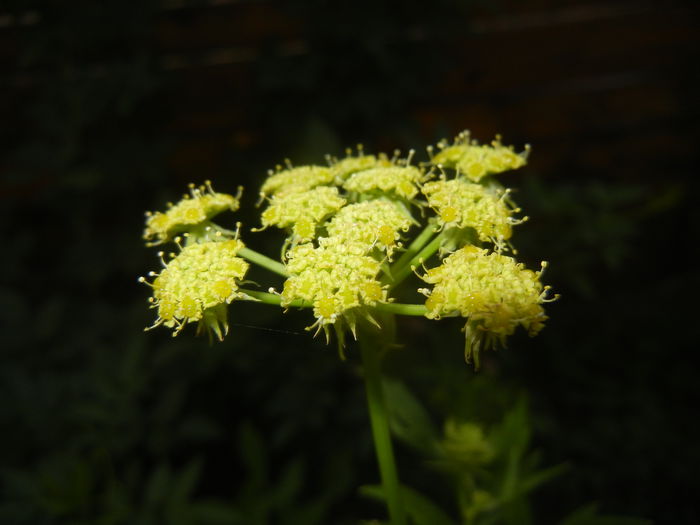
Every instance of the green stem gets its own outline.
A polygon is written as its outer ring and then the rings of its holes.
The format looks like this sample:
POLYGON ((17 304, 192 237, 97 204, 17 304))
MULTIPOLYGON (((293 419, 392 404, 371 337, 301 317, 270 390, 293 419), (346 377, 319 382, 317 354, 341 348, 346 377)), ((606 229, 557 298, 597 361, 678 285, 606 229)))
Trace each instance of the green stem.
MULTIPOLYGON (((426 312, 425 305, 415 304, 391 303, 377 303, 374 307, 377 311, 381 312, 411 316, 424 316, 426 312)), ((279 295, 271 293, 240 288, 238 291, 263 303, 280 306, 282 298, 279 295)), ((294 300, 286 306, 297 308, 309 308, 314 305, 302 300, 294 300)))
POLYGON ((285 266, 281 263, 272 259, 249 248, 245 247, 238 251, 238 255, 246 259, 251 262, 263 267, 273 272, 285 277, 289 275, 286 270, 285 266))
POLYGON ((395 314, 411 316, 423 316, 426 314, 427 310, 425 306, 421 304, 386 303, 377 303, 374 308, 381 312, 391 313, 395 314))
POLYGON ((400 495, 400 488, 390 434, 388 412, 381 381, 380 358, 379 354, 382 349, 382 343, 386 344, 376 329, 367 328, 361 331, 359 339, 361 355, 364 368, 364 376, 368 406, 375 449, 382 481, 383 490, 388 508, 391 525, 405 525, 406 521, 400 495))
MULTIPOLYGON (((416 238, 412 242, 406 250, 396 262, 392 266, 390 273, 393 277, 395 270, 405 266, 423 247, 427 243, 431 236, 435 233, 436 229, 434 223, 430 222, 416 238)), ((392 281, 392 277, 386 276, 383 284, 388 284, 392 281)))
POLYGON ((438 250, 444 238, 444 231, 435 237, 416 254, 405 264, 393 272, 393 280, 390 285, 390 289, 392 289, 402 282, 407 277, 412 273, 414 268, 418 266, 422 262, 426 260, 438 250))
MULTIPOLYGON (((282 298, 277 294, 253 290, 239 288, 238 291, 246 295, 251 297, 260 302, 267 304, 275 305, 279 306, 281 304, 282 298)), ((302 308, 311 307, 312 305, 302 300, 295 300, 285 306, 292 307, 297 307, 302 308)))

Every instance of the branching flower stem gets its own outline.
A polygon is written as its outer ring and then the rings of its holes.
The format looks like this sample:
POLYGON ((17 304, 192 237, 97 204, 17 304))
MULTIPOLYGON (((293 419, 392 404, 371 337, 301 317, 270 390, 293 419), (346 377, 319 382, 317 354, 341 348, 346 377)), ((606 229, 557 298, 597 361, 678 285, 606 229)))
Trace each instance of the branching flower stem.
MULTIPOLYGON (((424 316, 426 312, 425 305, 419 304, 384 303, 377 303, 373 308, 380 312, 411 316, 424 316)), ((275 305, 279 306, 281 302, 281 297, 276 294, 265 292, 239 288, 238 291, 260 302, 267 304, 275 305)), ((311 308, 313 305, 307 302, 297 300, 290 303, 288 307, 299 308, 311 308)))
POLYGON ((396 270, 405 266, 424 246, 428 242, 435 232, 436 230, 434 223, 431 221, 412 242, 406 250, 396 262, 392 266, 390 270, 391 276, 386 276, 383 284, 390 284, 396 270))
POLYGON ((248 260, 249 261, 267 269, 284 277, 288 277, 289 276, 283 264, 257 252, 249 248, 246 247, 239 250, 238 255, 248 260))
MULTIPOLYGON (((438 250, 444 238, 444 231, 443 231, 432 239, 429 243, 425 245, 406 262, 399 267, 400 259, 397 263, 397 269, 392 271, 393 280, 390 281, 390 289, 392 289, 398 285, 413 272, 413 269, 426 260, 438 250)), ((419 237, 423 236, 424 232, 419 237)))

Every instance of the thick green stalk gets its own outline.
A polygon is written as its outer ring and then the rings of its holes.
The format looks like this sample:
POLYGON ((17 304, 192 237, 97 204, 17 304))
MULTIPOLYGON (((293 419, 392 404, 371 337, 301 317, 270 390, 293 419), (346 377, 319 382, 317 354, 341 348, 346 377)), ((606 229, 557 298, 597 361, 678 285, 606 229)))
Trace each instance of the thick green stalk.
MULTIPOLYGON (((389 416, 382 386, 380 359, 380 352, 391 343, 384 338, 387 336, 374 327, 367 326, 360 330, 359 339, 362 360, 364 367, 364 375, 367 399, 375 450, 379 466, 383 489, 388 508, 391 525, 406 525, 406 520, 403 505, 401 499, 400 488, 389 428, 389 416)), ((382 322, 382 326, 391 330, 392 319, 386 319, 390 322, 382 322)), ((384 317, 394 317, 388 313, 384 317)))
POLYGON ((288 277, 288 274, 284 265, 281 263, 246 247, 240 249, 237 254, 251 262, 254 263, 282 276, 288 277))

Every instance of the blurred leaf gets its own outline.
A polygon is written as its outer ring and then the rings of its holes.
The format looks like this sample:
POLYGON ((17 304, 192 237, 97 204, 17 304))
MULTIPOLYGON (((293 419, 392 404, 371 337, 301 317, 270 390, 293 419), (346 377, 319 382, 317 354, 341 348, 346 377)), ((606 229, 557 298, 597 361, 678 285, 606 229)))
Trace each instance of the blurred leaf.
POLYGON ((430 453, 435 447, 439 435, 428 412, 413 394, 398 380, 383 379, 383 385, 384 393, 389 410, 391 432, 398 438, 415 448, 430 453))
POLYGON ((598 509, 598 504, 594 503, 579 508, 559 523, 562 525, 652 525, 653 521, 639 518, 619 516, 607 515, 600 515, 598 509))
MULTIPOLYGON (((457 522, 451 518, 439 507, 428 498, 415 490, 402 484, 401 489, 401 497, 407 515, 415 525, 456 525, 457 522)), ((384 491, 382 485, 366 485, 359 488, 359 492, 363 495, 379 501, 385 501, 384 491)))

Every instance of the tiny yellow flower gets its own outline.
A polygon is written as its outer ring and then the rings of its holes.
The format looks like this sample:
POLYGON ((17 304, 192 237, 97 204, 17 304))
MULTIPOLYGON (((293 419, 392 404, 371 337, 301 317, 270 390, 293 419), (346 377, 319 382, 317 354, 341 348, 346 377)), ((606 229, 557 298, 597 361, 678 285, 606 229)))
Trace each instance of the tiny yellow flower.
POLYGON ((236 211, 239 207, 239 200, 243 189, 239 188, 238 196, 214 192, 209 181, 205 181, 205 185, 198 187, 190 184, 190 195, 186 194, 181 201, 174 205, 170 205, 169 209, 164 213, 160 212, 147 212, 146 226, 143 237, 153 245, 161 244, 169 240, 173 235, 205 222, 222 212, 227 210, 236 211))
POLYGON ((508 191, 489 188, 479 184, 467 182, 461 179, 446 180, 442 179, 423 184, 422 191, 428 199, 428 204, 435 209, 438 215, 438 223, 442 226, 455 226, 461 228, 471 227, 475 229, 480 240, 486 242, 490 241, 499 246, 512 235, 512 226, 521 223, 524 219, 515 219, 511 216, 518 210, 510 207, 507 202, 508 191))
POLYGON ((310 243, 297 245, 287 253, 287 270, 290 274, 281 293, 282 306, 288 306, 292 301, 300 299, 313 305, 313 312, 317 320, 314 325, 327 331, 327 327, 338 322, 345 322, 354 333, 356 315, 362 305, 373 305, 378 301, 385 301, 387 292, 380 284, 377 276, 380 270, 380 262, 365 254, 366 246, 360 243, 352 243, 330 237, 320 239, 318 248, 310 243))
POLYGON ((349 242, 362 244, 367 246, 367 253, 374 247, 384 250, 390 259, 400 237, 399 231, 406 232, 415 221, 411 217, 410 213, 402 203, 380 198, 347 205, 338 212, 328 223, 326 227, 329 236, 349 242))
POLYGON ((460 315, 468 320, 465 329, 467 336, 465 357, 469 363, 473 355, 477 368, 479 363, 479 351, 483 343, 488 348, 499 342, 503 344, 507 336, 512 334, 519 325, 525 328, 532 337, 542 329, 547 318, 541 305, 555 299, 546 299, 550 287, 543 287, 540 281, 542 271, 534 273, 510 257, 471 246, 465 246, 444 259, 440 266, 430 269, 420 278, 434 285, 432 290, 420 290, 429 296, 425 304, 428 311, 426 317, 433 319, 448 315, 460 315))
POLYGON ((464 174, 471 180, 478 182, 485 176, 500 173, 525 166, 530 149, 528 145, 523 153, 515 153, 513 146, 504 146, 499 135, 488 145, 480 145, 475 141, 470 139, 470 132, 466 131, 457 136, 453 144, 449 145, 444 141, 438 144, 440 151, 431 158, 432 164, 455 169, 464 174))
POLYGON ((307 191, 317 186, 331 184, 334 180, 335 175, 331 169, 327 167, 317 166, 302 166, 279 171, 275 173, 271 172, 261 189, 261 196, 282 195, 307 191))
POLYGON ((221 340, 227 332, 226 309, 221 307, 242 296, 237 287, 249 268, 247 261, 235 256, 244 245, 240 240, 226 240, 228 241, 195 243, 184 247, 181 252, 166 264, 164 269, 158 274, 151 273, 157 277, 150 284, 153 290, 152 304, 158 311, 158 317, 152 328, 161 324, 175 329, 174 336, 189 322, 199 322, 200 330, 205 329, 213 331, 221 340))
POLYGON ((292 228, 292 232, 296 241, 305 242, 315 238, 317 225, 326 217, 340 209, 347 201, 339 196, 337 187, 321 186, 304 192, 273 195, 269 206, 262 214, 261 220, 264 228, 273 225, 282 228, 292 228))
POLYGON ((418 194, 418 184, 424 179, 424 174, 418 167, 408 166, 394 166, 373 168, 352 174, 343 185, 346 190, 363 194, 370 194, 383 193, 389 195, 393 194, 407 200, 413 199, 418 194))
POLYGON ((361 148, 357 156, 353 156, 350 149, 346 152, 347 156, 340 160, 336 160, 331 164, 331 168, 336 180, 341 182, 345 181, 347 177, 357 172, 377 167, 388 167, 392 165, 391 161, 382 153, 378 158, 374 155, 363 155, 361 148))

